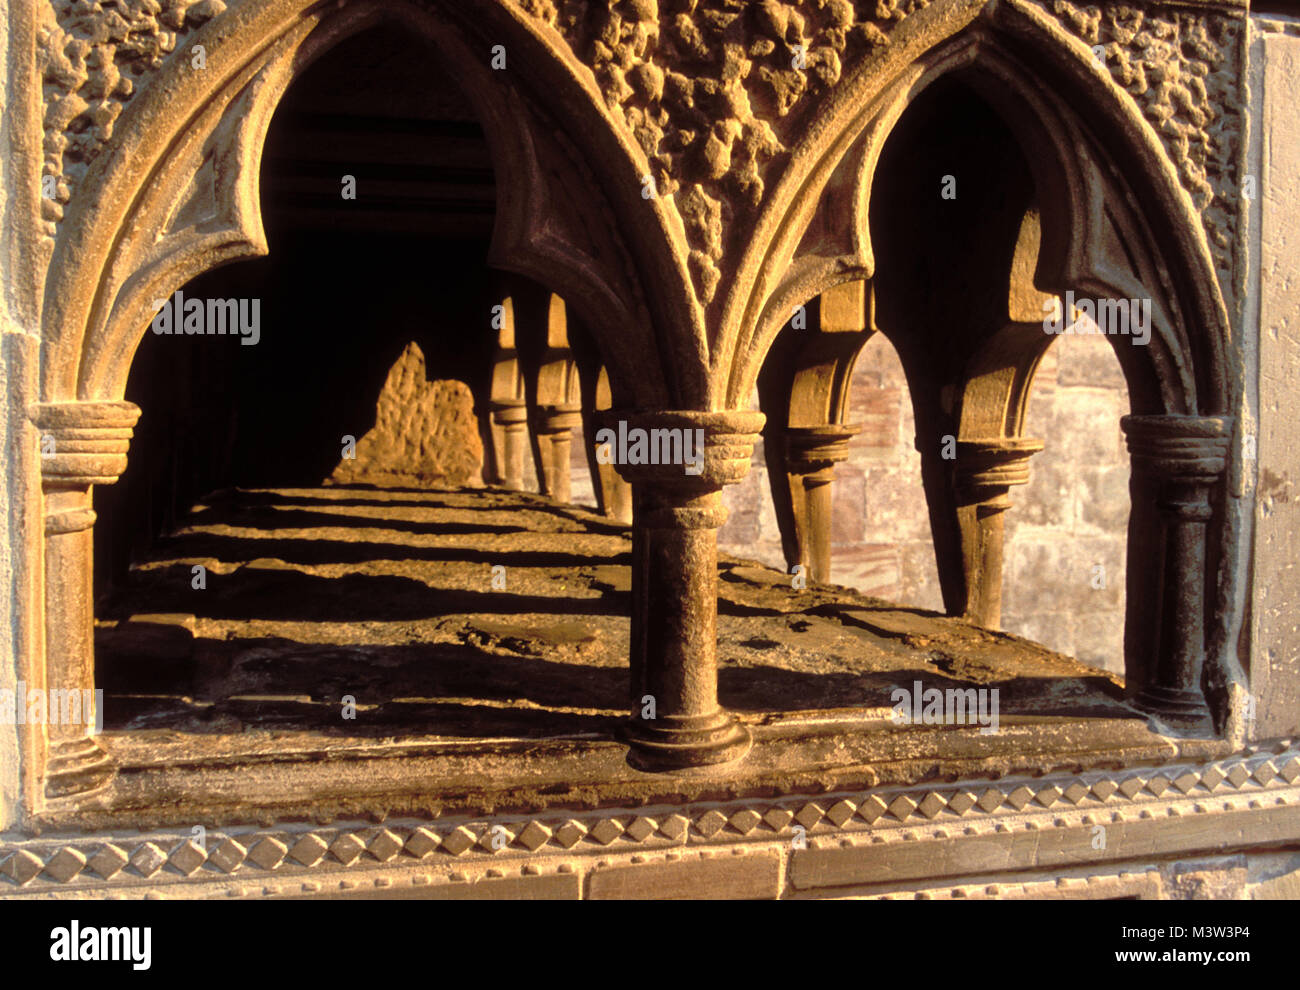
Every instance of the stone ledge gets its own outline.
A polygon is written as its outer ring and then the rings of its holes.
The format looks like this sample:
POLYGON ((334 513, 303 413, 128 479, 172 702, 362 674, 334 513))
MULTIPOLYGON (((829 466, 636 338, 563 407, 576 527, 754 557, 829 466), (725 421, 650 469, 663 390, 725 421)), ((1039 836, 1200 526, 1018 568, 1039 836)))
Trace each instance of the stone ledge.
POLYGON ((817 798, 777 798, 727 803, 686 802, 565 817, 514 817, 318 827, 290 824, 264 829, 209 830, 201 846, 189 831, 0 839, 0 897, 187 896, 201 897, 345 896, 389 896, 385 888, 520 879, 518 887, 490 887, 505 896, 568 895, 568 881, 536 882, 527 878, 569 874, 588 877, 588 897, 640 897, 664 888, 683 896, 841 896, 856 887, 977 875, 1062 870, 1147 859, 1213 855, 1296 843, 1300 838, 1300 748, 1290 746, 1209 763, 937 785, 932 788, 833 793, 817 798), (1093 843, 1098 825, 1106 829, 1103 849, 1093 843))

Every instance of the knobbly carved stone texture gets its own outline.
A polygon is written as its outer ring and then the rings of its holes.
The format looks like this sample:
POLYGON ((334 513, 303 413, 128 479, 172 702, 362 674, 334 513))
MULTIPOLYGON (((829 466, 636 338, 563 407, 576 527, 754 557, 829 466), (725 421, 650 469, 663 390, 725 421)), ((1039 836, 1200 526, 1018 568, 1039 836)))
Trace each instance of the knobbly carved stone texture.
POLYGON ((701 3, 640 0, 515 0, 524 11, 558 30, 581 61, 590 67, 611 111, 618 113, 649 160, 657 195, 672 195, 689 237, 691 273, 702 302, 712 301, 721 277, 719 265, 725 254, 739 255, 751 221, 819 98, 840 79, 843 65, 889 43, 888 32, 909 13, 928 5, 928 0, 804 0, 800 2, 705 0, 701 3))
POLYGON ((405 487, 456 487, 481 485, 483 450, 470 388, 460 381, 428 381, 424 355, 413 341, 393 366, 380 393, 375 427, 357 441, 354 458, 342 458, 327 482, 337 484, 358 483, 405 487))
POLYGON ((42 22, 37 35, 37 59, 43 83, 45 129, 43 175, 57 177, 54 198, 42 197, 42 216, 47 234, 53 237, 74 188, 101 147, 112 137, 116 121, 137 91, 144 75, 158 68, 188 34, 227 8, 221 0, 54 0, 39 5, 42 22))
POLYGON ((1132 95, 1160 138, 1202 218, 1224 293, 1231 291, 1232 251, 1241 200, 1235 170, 1241 136, 1239 81, 1239 23, 1228 17, 1206 12, 1153 12, 1122 4, 1081 6, 1065 0, 1053 0, 1050 8, 1065 27, 1091 46, 1105 46, 1105 66, 1117 83, 1132 95))

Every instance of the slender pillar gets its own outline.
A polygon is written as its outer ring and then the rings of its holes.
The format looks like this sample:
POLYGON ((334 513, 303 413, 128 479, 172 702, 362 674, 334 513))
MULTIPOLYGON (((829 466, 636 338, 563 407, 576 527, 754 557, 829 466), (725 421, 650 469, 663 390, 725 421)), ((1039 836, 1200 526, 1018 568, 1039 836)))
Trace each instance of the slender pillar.
MULTIPOLYGON (((723 486, 741 480, 747 471, 764 417, 756 412, 661 412, 625 416, 628 436, 635 430, 676 430, 703 431, 702 464, 632 464, 616 450, 617 469, 634 487, 633 629, 630 659, 633 713, 624 734, 631 747, 629 762, 643 770, 672 770, 729 762, 746 754, 751 742, 748 730, 718 704, 716 636, 717 598, 717 531, 728 514, 720 499, 723 486), (647 717, 649 695, 655 717, 647 717)), ((610 414, 605 423, 617 428, 618 414, 610 414)))
POLYGON ((541 493, 564 505, 571 501, 570 457, 573 428, 581 425, 582 400, 577 367, 569 345, 567 309, 561 296, 534 289, 516 294, 516 343, 523 375, 538 483, 541 493))
POLYGON ((621 477, 596 439, 599 431, 596 420, 613 406, 612 388, 607 369, 599 363, 599 355, 591 352, 584 336, 578 335, 574 339, 586 343, 574 348, 582 399, 582 418, 588 467, 599 509, 602 514, 630 526, 633 516, 632 492, 630 484, 621 477))
POLYGON ((538 410, 536 430, 542 455, 540 484, 542 492, 561 504, 569 504, 571 500, 571 461, 572 431, 574 427, 581 425, 581 408, 576 404, 545 405, 538 410))
POLYGON ((1152 498, 1159 523, 1158 558, 1138 574, 1130 573, 1130 589, 1145 576, 1159 589, 1147 621, 1156 624, 1155 635, 1147 641, 1154 649, 1154 657, 1137 659, 1136 669, 1145 671, 1144 681, 1134 700, 1136 705, 1175 728, 1204 731, 1213 727, 1202 684, 1205 655, 1205 604, 1211 583, 1207 571, 1207 525, 1213 515, 1212 491, 1221 483, 1226 466, 1232 422, 1230 417, 1162 416, 1126 416, 1121 420, 1131 454, 1135 497, 1152 498))
POLYGON ((848 282, 826 291, 809 306, 810 330, 792 321, 775 340, 758 379, 760 405, 767 418, 764 451, 775 512, 787 566, 802 565, 813 580, 825 582, 830 578, 833 466, 848 456, 848 442, 862 427, 845 423, 852 373, 858 354, 873 331, 871 292, 868 282, 848 282))
POLYGON ((519 356, 516 348, 515 305, 513 296, 508 293, 508 280, 502 279, 500 295, 501 318, 493 361, 490 400, 493 475, 489 480, 510 490, 521 491, 524 486, 524 457, 528 443, 525 392, 519 356))
POLYGON ((798 428, 789 426, 784 432, 784 454, 785 468, 790 480, 800 561, 807 569, 812 581, 829 582, 831 567, 832 487, 835 464, 848 459, 849 441, 860 430, 857 425, 828 424, 823 426, 798 428))
POLYGON ((46 635, 45 686, 49 719, 46 726, 45 795, 49 800, 83 795, 107 785, 115 773, 108 755, 94 735, 93 535, 92 485, 114 483, 126 467, 126 455, 139 408, 128 402, 72 402, 37 405, 34 418, 42 439, 42 484, 45 497, 45 591, 46 635), (89 698, 91 704, 80 706, 80 724, 58 724, 54 717, 54 691, 75 692, 79 700, 89 698))
POLYGON ((524 399, 493 399, 491 405, 494 441, 499 437, 495 459, 497 463, 498 482, 509 490, 522 491, 524 487, 524 460, 529 443, 527 423, 527 412, 524 399))
POLYGON ((1000 627, 1003 577, 1004 514, 1011 506, 1009 488, 1029 482, 1029 459, 1044 448, 1041 441, 1023 438, 992 438, 958 441, 954 483, 965 579, 965 618, 992 630, 1000 627))

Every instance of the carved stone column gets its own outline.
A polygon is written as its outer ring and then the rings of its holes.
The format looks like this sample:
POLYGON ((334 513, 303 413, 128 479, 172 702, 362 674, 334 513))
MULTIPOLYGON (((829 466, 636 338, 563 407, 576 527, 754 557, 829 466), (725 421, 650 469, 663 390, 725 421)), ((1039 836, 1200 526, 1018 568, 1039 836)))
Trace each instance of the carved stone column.
POLYGON ((494 399, 491 403, 491 410, 494 441, 498 439, 495 459, 497 463, 498 481, 509 490, 522 491, 524 487, 524 460, 529 444, 526 407, 524 399, 494 399))
MULTIPOLYGON (((606 368, 599 363, 599 356, 580 344, 574 350, 577 359, 582 399, 582 418, 588 467, 599 509, 603 515, 626 525, 632 522, 633 510, 631 486, 619 475, 608 454, 601 451, 602 445, 595 442, 598 432, 597 419, 610 410, 613 404, 612 385, 606 368)), ((578 335, 573 339, 585 341, 584 337, 578 335)))
MULTIPOLYGON (((765 417, 757 412, 685 412, 627 414, 627 431, 677 429, 703 432, 702 464, 617 464, 619 472, 632 484, 634 496, 633 613, 630 663, 633 713, 625 732, 633 765, 646 770, 680 769, 727 762, 745 755, 751 743, 748 731, 718 705, 717 689, 716 623, 717 609, 717 531, 728 515, 721 501, 721 488, 745 477, 765 417), (654 718, 645 717, 647 695, 653 699, 654 718)), ((604 420, 616 426, 616 413, 604 420)))
POLYGON ((1161 533, 1147 545, 1156 553, 1143 574, 1131 574, 1130 589, 1144 577, 1160 590, 1145 621, 1155 625, 1155 634, 1148 642, 1155 652, 1150 662, 1138 664, 1145 671, 1144 682, 1134 703, 1177 729, 1210 729, 1211 717, 1201 684, 1205 655, 1205 605, 1209 584, 1207 573, 1207 524, 1213 515, 1212 490, 1223 480, 1232 425, 1230 417, 1158 416, 1129 416, 1121 420, 1132 459, 1134 502, 1143 497, 1153 501, 1161 533))
POLYGON ((999 628, 1001 616, 1004 536, 1004 514, 1011 506, 1010 487, 1029 483, 1029 459, 1044 448, 1041 441, 1023 438, 990 438, 966 440, 957 442, 954 484, 965 579, 966 599, 963 613, 966 618, 988 628, 999 628))
POLYGON ((540 406, 538 411, 536 431, 542 456, 539 482, 543 494, 547 495, 560 504, 571 503, 571 461, 572 429, 582 424, 581 408, 577 403, 540 406))
POLYGON ((847 459, 849 454, 849 441, 860 430, 857 425, 828 424, 814 427, 787 427, 784 432, 784 457, 786 473, 790 476, 798 545, 812 581, 829 582, 831 567, 832 485, 834 478, 834 465, 847 459))
POLYGON ((47 798, 60 798, 96 790, 110 781, 114 771, 106 752, 94 737, 93 532, 92 486, 114 484, 126 466, 128 446, 141 410, 129 402, 66 402, 35 406, 33 419, 42 436, 42 485, 45 498, 45 595, 46 639, 45 690, 90 691, 92 702, 79 725, 60 725, 51 717, 46 728, 45 791, 47 798))
POLYGON ((853 368, 861 349, 873 333, 872 296, 869 284, 857 280, 830 288, 809 305, 810 330, 792 321, 775 340, 758 379, 760 407, 767 416, 764 451, 775 513, 788 566, 803 565, 814 581, 829 581, 831 564, 831 527, 833 464, 846 459, 849 441, 862 427, 845 423, 853 368))
POLYGON ((492 456, 494 475, 490 481, 511 490, 522 491, 524 487, 524 458, 529 442, 527 431, 527 412, 523 379, 516 343, 514 298, 508 294, 508 281, 499 276, 501 317, 494 355, 489 404, 491 419, 492 456))

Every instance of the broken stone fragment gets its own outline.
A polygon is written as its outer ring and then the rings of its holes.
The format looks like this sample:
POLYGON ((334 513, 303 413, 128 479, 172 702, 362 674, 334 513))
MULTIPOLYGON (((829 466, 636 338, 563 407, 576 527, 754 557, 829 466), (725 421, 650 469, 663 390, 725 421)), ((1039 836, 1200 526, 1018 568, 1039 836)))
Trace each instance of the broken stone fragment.
POLYGON ((465 383, 452 380, 428 381, 424 355, 416 343, 410 343, 390 370, 379 396, 375 426, 357 441, 353 458, 343 457, 325 483, 432 488, 481 487, 483 448, 472 393, 465 383))

